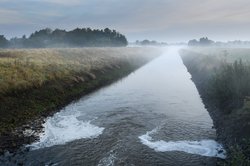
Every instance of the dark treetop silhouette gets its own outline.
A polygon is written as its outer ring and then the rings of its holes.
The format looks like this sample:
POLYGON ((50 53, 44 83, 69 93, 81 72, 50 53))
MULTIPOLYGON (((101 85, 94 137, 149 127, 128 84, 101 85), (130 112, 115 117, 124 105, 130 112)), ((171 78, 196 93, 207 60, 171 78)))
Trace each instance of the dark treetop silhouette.
POLYGON ((62 30, 58 29, 52 30, 47 28, 35 32, 31 34, 28 38, 24 35, 21 39, 16 37, 8 40, 2 35, 0 35, 0 48, 42 48, 65 47, 96 47, 115 46, 119 47, 120 46, 126 46, 128 43, 126 37, 118 32, 114 30, 110 30, 108 27, 103 30, 86 28, 77 28, 71 31, 62 30))

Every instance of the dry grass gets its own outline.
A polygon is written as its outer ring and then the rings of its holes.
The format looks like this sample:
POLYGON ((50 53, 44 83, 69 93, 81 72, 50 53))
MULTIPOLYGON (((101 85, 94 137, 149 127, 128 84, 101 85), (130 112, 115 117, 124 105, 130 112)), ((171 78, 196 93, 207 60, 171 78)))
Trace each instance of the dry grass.
POLYGON ((198 47, 194 48, 191 48, 190 50, 202 55, 206 55, 211 56, 214 58, 216 58, 219 60, 226 60, 227 63, 232 63, 237 60, 241 60, 240 59, 244 62, 250 63, 250 48, 226 48, 208 47, 198 47))
POLYGON ((14 90, 26 89, 32 87, 40 87, 47 81, 58 79, 65 81, 75 79, 76 73, 89 73, 94 70, 101 70, 105 68, 112 67, 119 67, 119 64, 126 62, 131 63, 139 63, 155 56, 159 55, 159 50, 151 48, 72 48, 68 49, 28 49, 6 50, 0 50, 0 94, 4 94, 14 90))

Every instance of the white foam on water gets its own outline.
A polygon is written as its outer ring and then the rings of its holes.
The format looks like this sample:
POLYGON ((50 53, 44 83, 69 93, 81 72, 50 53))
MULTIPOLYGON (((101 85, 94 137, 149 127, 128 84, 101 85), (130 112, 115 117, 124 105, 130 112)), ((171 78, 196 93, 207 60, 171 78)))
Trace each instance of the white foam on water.
POLYGON ((61 145, 74 140, 86 138, 94 138, 98 136, 103 132, 104 128, 93 125, 90 121, 82 121, 76 118, 81 115, 77 112, 74 112, 74 114, 67 114, 59 112, 52 117, 48 118, 44 124, 43 125, 44 129, 44 133, 41 134, 40 137, 39 141, 27 146, 34 150, 42 148, 49 147, 56 145, 61 145))
POLYGON ((143 144, 153 149, 158 152, 176 151, 180 151, 192 154, 196 154, 198 155, 210 157, 216 157, 224 159, 226 158, 226 153, 221 144, 220 144, 213 140, 190 141, 171 141, 167 142, 163 140, 157 141, 153 141, 152 137, 149 135, 156 132, 156 129, 155 129, 151 131, 146 133, 146 134, 139 137, 142 143, 143 144))

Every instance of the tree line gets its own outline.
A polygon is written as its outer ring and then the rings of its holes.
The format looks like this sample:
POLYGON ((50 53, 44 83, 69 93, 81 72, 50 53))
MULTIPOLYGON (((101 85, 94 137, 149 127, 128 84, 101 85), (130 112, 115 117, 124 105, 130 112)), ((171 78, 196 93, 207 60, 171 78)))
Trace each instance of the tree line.
POLYGON ((216 41, 216 42, 212 40, 208 39, 208 37, 203 37, 198 40, 197 39, 189 40, 188 45, 189 46, 212 46, 221 47, 225 46, 234 47, 249 47, 250 45, 250 41, 245 41, 237 40, 224 42, 216 41))
POLYGON ((141 41, 137 40, 136 39, 135 45, 148 46, 165 46, 168 44, 164 42, 158 42, 154 40, 151 41, 146 39, 141 41))
POLYGON ((115 46, 119 47, 120 46, 127 46, 128 42, 125 36, 121 34, 115 30, 111 30, 107 28, 99 30, 100 29, 83 28, 81 29, 79 28, 69 31, 58 29, 53 30, 48 28, 33 32, 28 38, 24 34, 21 38, 15 37, 8 40, 3 36, 5 35, 0 35, 0 48, 42 48, 65 47, 96 47, 115 46))
POLYGON ((202 37, 204 38, 200 38, 199 40, 194 39, 189 41, 188 44, 190 46, 209 46, 214 44, 215 42, 211 40, 206 37, 202 37))

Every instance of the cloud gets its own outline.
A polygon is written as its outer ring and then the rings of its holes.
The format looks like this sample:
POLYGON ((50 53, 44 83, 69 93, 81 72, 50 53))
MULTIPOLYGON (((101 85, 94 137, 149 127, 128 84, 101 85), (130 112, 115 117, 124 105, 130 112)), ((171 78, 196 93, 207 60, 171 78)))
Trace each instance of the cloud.
POLYGON ((13 10, 4 9, 0 9, 0 25, 5 24, 22 24, 26 23, 25 24, 29 23, 26 19, 21 16, 20 15, 17 11, 13 10))
MULTIPOLYGON (((147 36, 159 38, 162 36, 174 38, 182 38, 178 34, 183 34, 186 38, 203 34, 213 35, 219 32, 223 35, 227 36, 243 29, 245 34, 237 36, 250 37, 250 32, 247 32, 243 26, 249 27, 250 21, 248 18, 250 18, 250 1, 246 0, 160 0, 104 0, 30 0, 22 0, 22 4, 19 0, 6 1, 8 0, 0 0, 0 24, 23 24, 23 28, 28 23, 32 24, 38 29, 42 27, 62 28, 71 29, 77 27, 86 27, 101 28, 108 27, 116 29, 130 36, 134 36, 143 38, 147 36), (228 29, 223 31, 223 28, 228 29)), ((15 31, 19 31, 17 27, 15 31)))
POLYGON ((83 3, 83 1, 79 0, 34 0, 37 2, 45 3, 49 3, 58 5, 71 6, 78 5, 83 3))

